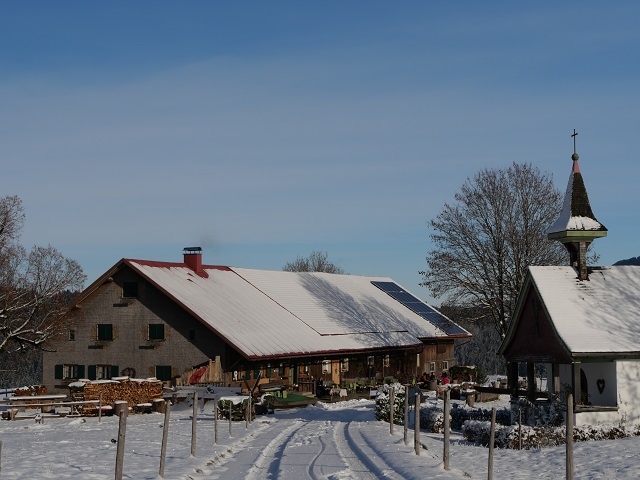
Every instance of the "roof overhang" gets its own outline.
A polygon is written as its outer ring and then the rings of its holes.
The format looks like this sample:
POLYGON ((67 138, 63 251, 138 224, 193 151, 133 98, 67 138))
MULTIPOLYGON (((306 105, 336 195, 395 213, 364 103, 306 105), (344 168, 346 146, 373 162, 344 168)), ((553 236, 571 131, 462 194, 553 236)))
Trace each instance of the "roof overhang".
POLYGON ((547 237, 551 240, 558 240, 563 243, 576 242, 589 242, 595 239, 607 236, 607 229, 602 230, 567 230, 548 233, 547 237))

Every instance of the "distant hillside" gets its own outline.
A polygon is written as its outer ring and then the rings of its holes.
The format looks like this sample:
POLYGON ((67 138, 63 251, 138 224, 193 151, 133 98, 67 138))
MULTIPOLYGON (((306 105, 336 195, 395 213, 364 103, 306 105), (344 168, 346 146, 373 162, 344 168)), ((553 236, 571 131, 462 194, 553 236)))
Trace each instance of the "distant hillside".
POLYGON ((640 266, 640 256, 638 257, 633 257, 628 259, 617 261, 619 262, 614 263, 614 265, 629 265, 640 266))

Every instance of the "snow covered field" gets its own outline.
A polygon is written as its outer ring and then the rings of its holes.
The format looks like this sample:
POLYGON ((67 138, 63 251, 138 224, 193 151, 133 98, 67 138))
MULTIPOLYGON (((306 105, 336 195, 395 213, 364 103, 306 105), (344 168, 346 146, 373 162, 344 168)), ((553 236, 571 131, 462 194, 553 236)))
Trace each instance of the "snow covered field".
MULTIPOLYGON (((205 478, 218 479, 373 479, 377 478, 420 479, 487 478, 488 449, 468 445, 456 435, 452 436, 450 471, 444 471, 442 464, 443 439, 441 435, 421 433, 421 441, 424 446, 419 457, 414 454, 413 431, 409 429, 409 445, 403 444, 403 426, 396 426, 393 437, 389 432, 389 424, 374 420, 374 401, 350 400, 286 411, 277 411, 274 415, 260 416, 245 429, 245 422, 234 422, 230 438, 227 422, 219 422, 219 444, 214 446, 214 418, 207 409, 197 415, 197 452, 195 458, 190 455, 191 419, 188 405, 174 407, 171 412, 165 479, 205 478)), ((0 479, 32 479, 67 478, 84 480, 114 478, 115 464, 118 417, 104 417, 99 424, 97 418, 50 418, 38 425, 32 420, 0 421, 0 439, 2 443, 0 479)), ((640 478, 640 439, 578 443, 575 447, 575 479, 625 479, 640 478)), ((160 414, 130 415, 127 424, 123 478, 138 479, 157 479, 164 416, 160 414)), ((494 462, 494 479, 563 479, 565 474, 565 450, 564 446, 531 451, 496 450, 494 462)))

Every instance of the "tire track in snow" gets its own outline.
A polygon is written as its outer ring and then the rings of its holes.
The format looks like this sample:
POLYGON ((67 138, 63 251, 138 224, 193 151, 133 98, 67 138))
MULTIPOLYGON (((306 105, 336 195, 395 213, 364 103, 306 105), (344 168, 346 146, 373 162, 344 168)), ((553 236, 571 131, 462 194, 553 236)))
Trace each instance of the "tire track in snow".
POLYGON ((314 480, 318 480, 318 476, 315 473, 315 467, 316 463, 321 455, 325 452, 326 448, 326 445, 321 436, 318 436, 319 441, 321 445, 321 449, 310 464, 308 469, 309 477, 314 480))
POLYGON ((282 453, 295 434, 301 427, 301 423, 308 424, 309 422, 296 421, 281 432, 265 446, 256 461, 254 466, 250 468, 244 480, 261 480, 267 478, 277 478, 279 472, 282 453))
POLYGON ((348 422, 341 425, 337 423, 334 432, 334 438, 339 452, 348 468, 348 470, 334 477, 342 479, 375 479, 386 478, 402 480, 403 477, 397 474, 390 465, 388 465, 364 438, 359 431, 356 422, 348 422))

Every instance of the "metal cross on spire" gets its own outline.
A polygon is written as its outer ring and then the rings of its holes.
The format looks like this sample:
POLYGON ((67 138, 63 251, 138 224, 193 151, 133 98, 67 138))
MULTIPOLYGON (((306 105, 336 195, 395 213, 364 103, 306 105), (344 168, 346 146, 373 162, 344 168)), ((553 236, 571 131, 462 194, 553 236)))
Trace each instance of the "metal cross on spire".
POLYGON ((578 133, 574 128, 573 132, 575 132, 570 136, 573 137, 574 147, 574 154, 576 154, 577 153, 576 148, 576 137, 578 134, 578 133))

